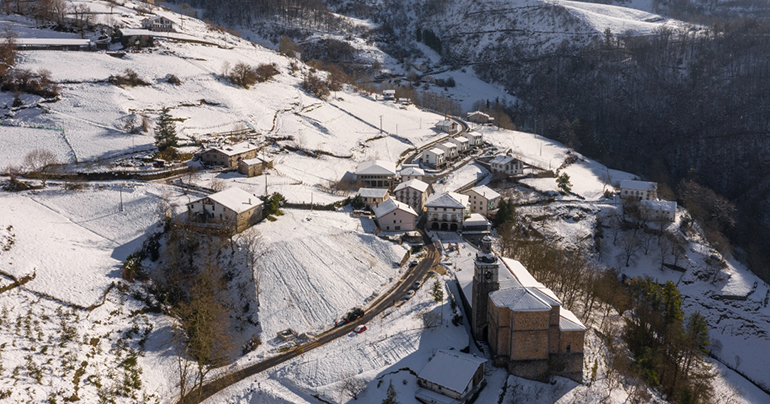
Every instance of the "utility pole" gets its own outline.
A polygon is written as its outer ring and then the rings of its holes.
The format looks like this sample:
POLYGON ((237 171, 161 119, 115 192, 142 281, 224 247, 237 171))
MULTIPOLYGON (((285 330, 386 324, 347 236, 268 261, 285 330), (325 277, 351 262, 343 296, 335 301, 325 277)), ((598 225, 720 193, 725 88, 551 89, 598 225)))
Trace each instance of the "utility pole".
POLYGON ((379 116, 380 120, 380 133, 381 135, 383 131, 382 128, 382 115, 379 116))
POLYGON ((121 184, 119 190, 120 197, 119 212, 123 212, 123 208, 122 193, 123 184, 121 184))

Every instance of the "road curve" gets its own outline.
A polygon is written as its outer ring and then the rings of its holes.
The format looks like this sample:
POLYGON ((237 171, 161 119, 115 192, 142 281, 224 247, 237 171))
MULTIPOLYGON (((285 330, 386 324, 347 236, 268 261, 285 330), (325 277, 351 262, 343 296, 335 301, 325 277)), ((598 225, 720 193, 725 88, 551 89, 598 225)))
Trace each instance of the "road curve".
POLYGON ((423 238, 427 254, 415 268, 408 269, 402 278, 389 290, 371 303, 365 310, 365 316, 343 326, 330 329, 317 336, 315 340, 301 344, 288 351, 232 372, 205 384, 199 389, 192 390, 183 398, 178 401, 179 404, 188 404, 199 403, 228 387, 236 383, 301 355, 306 352, 326 344, 351 332, 359 324, 369 322, 386 309, 396 304, 417 280, 421 280, 433 266, 439 262, 440 254, 431 240, 423 233, 423 238))

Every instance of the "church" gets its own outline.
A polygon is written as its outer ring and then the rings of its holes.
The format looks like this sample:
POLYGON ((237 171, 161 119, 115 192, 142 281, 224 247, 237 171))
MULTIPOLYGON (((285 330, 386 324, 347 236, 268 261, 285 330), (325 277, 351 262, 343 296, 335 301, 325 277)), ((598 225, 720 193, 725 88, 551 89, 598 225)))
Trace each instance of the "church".
MULTIPOLYGON (((473 336, 478 342, 486 342, 490 348, 495 366, 506 368, 510 374, 530 379, 545 381, 551 375, 563 376, 582 383, 583 375, 583 348, 586 328, 574 314, 563 307, 560 301, 552 291, 534 279, 518 261, 506 258, 498 258, 491 250, 491 239, 487 235, 481 242, 481 247, 475 257, 470 302, 465 294, 465 304, 470 306, 471 325, 473 336)), ((466 286, 464 294, 469 292, 466 286)))

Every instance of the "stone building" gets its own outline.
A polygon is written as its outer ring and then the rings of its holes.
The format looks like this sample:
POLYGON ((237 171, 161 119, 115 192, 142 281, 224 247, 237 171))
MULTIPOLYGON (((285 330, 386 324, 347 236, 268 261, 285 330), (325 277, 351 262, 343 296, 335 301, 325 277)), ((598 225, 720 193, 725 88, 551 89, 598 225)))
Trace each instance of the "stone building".
POLYGON ((231 226, 236 234, 252 226, 261 220, 263 203, 260 198, 239 188, 229 188, 225 190, 194 201, 187 204, 188 220, 192 222, 203 223, 207 225, 225 227, 231 226))
POLYGON ((478 341, 486 341, 493 355, 494 365, 507 368, 509 373, 521 377, 538 380, 547 380, 549 375, 560 375, 582 383, 584 337, 586 328, 574 314, 562 307, 561 303, 552 291, 536 281, 518 261, 498 258, 491 252, 491 238, 485 237, 475 258, 472 291, 471 321, 474 338, 478 341), (508 272, 513 277, 502 277, 500 271, 508 272))
POLYGON ((396 187, 394 191, 395 198, 399 201, 407 204, 419 214, 421 214, 426 200, 431 193, 432 189, 430 185, 418 179, 415 179, 403 182, 396 187))
POLYGON ((243 160, 253 159, 256 157, 258 148, 255 146, 247 142, 243 142, 238 144, 208 149, 200 153, 200 160, 205 163, 211 165, 221 165, 229 168, 233 168, 237 167, 240 161, 243 160))
POLYGON ((435 194, 428 199, 424 205, 427 211, 427 222, 426 229, 430 230, 451 231, 455 231, 462 230, 464 219, 470 214, 468 196, 452 192, 443 192, 439 194, 435 194))

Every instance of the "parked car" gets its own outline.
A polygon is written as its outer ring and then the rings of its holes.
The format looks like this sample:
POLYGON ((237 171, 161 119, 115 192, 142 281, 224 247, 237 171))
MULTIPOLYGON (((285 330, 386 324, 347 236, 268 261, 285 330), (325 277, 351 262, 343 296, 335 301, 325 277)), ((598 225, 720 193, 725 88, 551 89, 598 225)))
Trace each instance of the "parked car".
POLYGON ((418 265, 418 261, 415 259, 416 260, 412 260, 409 265, 411 267, 417 266, 418 265))
POLYGON ((403 300, 407 300, 413 297, 415 293, 414 290, 409 290, 404 296, 403 300))
POLYGON ((342 326, 348 323, 348 322, 345 318, 335 319, 334 326, 337 327, 342 326))
POLYGON ((421 286, 421 282, 422 281, 419 280, 415 281, 412 288, 416 290, 420 288, 421 286))
POLYGON ((354 330, 355 333, 358 334, 359 334, 367 330, 368 329, 366 325, 358 325, 354 330))

